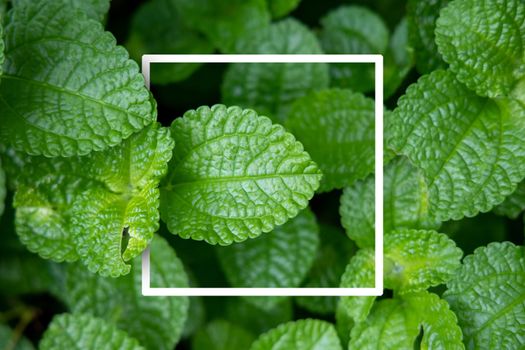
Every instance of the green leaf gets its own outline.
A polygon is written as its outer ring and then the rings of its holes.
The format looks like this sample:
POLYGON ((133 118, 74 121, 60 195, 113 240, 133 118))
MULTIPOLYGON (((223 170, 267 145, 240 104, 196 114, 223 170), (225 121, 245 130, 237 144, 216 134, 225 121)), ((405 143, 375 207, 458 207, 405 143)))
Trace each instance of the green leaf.
POLYGON ((275 228, 272 232, 258 238, 243 243, 217 248, 219 260, 228 280, 233 287, 260 287, 269 288, 298 287, 304 279, 313 263, 319 244, 319 229, 314 214, 309 210, 304 210, 295 218, 283 225, 275 228))
POLYGON ((450 311, 447 303, 434 294, 424 292, 405 295, 401 298, 382 300, 375 306, 369 318, 352 329, 348 350, 357 349, 361 350, 374 349, 413 349, 417 343, 420 332, 422 332, 421 344, 417 348, 426 349, 464 349, 461 330, 457 324, 456 316, 450 311))
POLYGON ((204 33, 215 46, 223 52, 233 52, 238 39, 248 33, 255 33, 259 31, 264 31, 270 21, 270 17, 265 0, 234 0, 226 2, 219 0, 179 0, 174 2, 177 9, 188 26, 204 33))
POLYGON ((409 36, 409 42, 415 57, 416 68, 422 74, 429 73, 434 70, 440 68, 445 68, 446 65, 438 51, 438 48, 435 42, 435 33, 436 21, 442 8, 448 4, 451 0, 427 0, 423 1, 417 0, 408 0, 407 7, 407 16, 409 36))
MULTIPOLYGON (((371 176, 364 180, 355 182, 353 185, 345 188, 341 196, 339 212, 341 217, 341 223, 345 230, 348 237, 360 248, 374 247, 375 239, 375 178, 371 176)), ((384 202, 384 206, 388 205, 388 202, 384 202)), ((383 232, 389 232, 385 228, 383 232)), ((385 185, 387 183, 385 178, 385 185)))
POLYGON ((49 327, 44 334, 43 338, 39 346, 39 350, 68 350, 72 349, 95 350, 145 350, 135 339, 131 338, 123 331, 117 329, 112 325, 107 323, 103 320, 82 314, 62 314, 54 317, 49 327))
MULTIPOLYGON (((5 204, 4 204, 6 197, 6 175, 2 166, 2 160, 0 157, 0 217, 1 217, 3 213, 5 208, 5 204)), ((0 65, 1 67, 1 62, 0 65)))
MULTIPOLYGON (((322 30, 320 34, 320 39, 324 52, 331 54, 382 54, 386 52, 388 46, 389 36, 388 28, 380 17, 365 7, 357 6, 342 6, 329 13, 321 19, 322 30)), ((336 87, 347 88, 361 92, 368 92, 373 90, 375 85, 374 70, 374 64, 330 64, 331 85, 336 87)))
MULTIPOLYGON (((77 9, 81 11, 86 14, 90 18, 102 22, 105 18, 109 10, 110 4, 110 0, 47 0, 48 3, 59 3, 63 6, 69 8, 77 9)), ((10 0, 14 8, 25 6, 35 0, 10 0)))
POLYGON ((262 308, 255 306, 256 302, 249 301, 254 298, 246 297, 248 298, 234 298, 230 299, 226 306, 226 318, 231 322, 241 325, 255 334, 259 334, 267 331, 272 328, 276 327, 280 324, 292 320, 293 314, 293 308, 291 299, 286 299, 271 307, 262 308), (253 317, 256 313, 257 317, 253 317))
POLYGON ((296 216, 299 211, 305 208, 318 187, 321 176, 316 165, 298 142, 279 125, 273 125, 269 119, 258 115, 252 110, 243 110, 238 107, 226 107, 222 105, 216 105, 210 108, 205 106, 186 112, 183 118, 176 119, 171 126, 176 145, 167 178, 161 192, 161 215, 171 232, 185 238, 204 240, 208 243, 226 245, 258 236, 296 216))
POLYGON ((386 52, 384 55, 384 97, 387 98, 396 92, 414 65, 413 52, 409 47, 408 38, 408 26, 406 18, 403 18, 396 27, 392 35, 386 52))
POLYGON ((342 350, 337 334, 333 325, 324 321, 309 319, 303 319, 297 321, 286 323, 279 326, 260 336, 251 346, 249 350, 302 350, 306 349, 313 350, 342 350))
POLYGON ((91 271, 115 277, 129 272, 130 266, 126 263, 144 250, 159 227, 159 196, 158 183, 165 174, 173 145, 168 129, 153 124, 139 133, 134 134, 120 145, 103 152, 95 152, 85 157, 47 159, 43 157, 26 158, 26 164, 22 168, 14 204, 16 211, 16 228, 21 240, 31 251, 39 253, 42 257, 59 261, 75 261, 80 257, 91 271))
POLYGON ((30 341, 25 337, 18 338, 18 336, 7 326, 3 324, 0 324, 0 349, 11 350, 34 350, 34 348, 30 341))
POLYGON ((393 136, 390 140, 390 146, 396 153, 405 155, 418 167, 422 169, 429 190, 430 208, 431 215, 442 221, 476 215, 479 211, 486 212, 514 191, 516 185, 525 175, 525 147, 522 142, 525 137, 525 120, 523 116, 523 107, 511 100, 492 100, 477 96, 454 78, 451 72, 438 70, 419 79, 417 83, 409 87, 405 96, 400 99, 389 127, 392 131, 393 136))
POLYGON ((496 214, 508 217, 512 219, 516 219, 525 209, 525 181, 521 181, 518 185, 515 191, 506 198, 503 202, 496 206, 493 210, 496 214))
POLYGON ((115 45, 115 38, 109 33, 104 31, 101 24, 59 2, 33 1, 25 6, 20 6, 11 11, 6 24, 6 46, 4 72, 0 86, 0 108, 3 120, 0 126, 0 141, 33 155, 62 156, 85 155, 94 150, 102 150, 116 145, 136 131, 151 123, 156 117, 155 104, 151 102, 149 93, 144 86, 144 80, 135 62, 131 61, 123 48, 115 45))
MULTIPOLYGON (((133 262, 133 267, 129 275, 115 279, 102 277, 93 274, 78 264, 68 266, 64 295, 66 304, 74 313, 89 313, 114 323, 121 329, 125 331, 150 349, 173 349, 180 338, 186 320, 189 304, 188 297, 146 298, 142 295, 141 286, 141 258, 137 257, 133 262)), ((150 279, 152 287, 160 287, 183 288, 188 287, 188 280, 182 264, 173 250, 165 240, 158 236, 151 242, 150 279)))
MULTIPOLYGON (((450 69, 457 75, 457 79, 482 96, 488 96, 492 97, 510 94, 517 83, 525 78, 525 72, 523 68, 525 32, 525 6, 521 0, 464 0, 452 2, 442 10, 436 26, 436 42, 444 60, 450 64, 450 69)), ((518 94, 524 94, 523 86, 520 86, 518 94)))
POLYGON ((192 340, 192 350, 245 350, 249 348, 255 338, 253 334, 241 327, 224 320, 214 320, 204 328, 198 331, 192 340))
POLYGON ((269 8, 273 18, 278 18, 283 17, 290 13, 292 11, 298 6, 301 1, 302 0, 267 0, 269 8))
POLYGON ((473 254, 466 257, 461 268, 456 276, 447 284, 448 289, 444 295, 445 299, 450 303, 452 309, 457 315, 465 337, 465 343, 469 349, 485 348, 498 349, 522 348, 525 342, 525 255, 523 247, 516 246, 509 242, 503 243, 492 243, 485 247, 478 248, 473 254))
MULTIPOLYGON (((238 64, 231 64, 225 74, 221 90, 223 102, 227 105, 238 105, 245 108, 252 108, 260 114, 269 115, 274 121, 283 122, 293 101, 312 91, 328 87, 329 82, 328 65, 323 63, 288 63, 262 64, 240 63, 238 64)), ((276 23, 252 35, 246 35, 238 44, 237 53, 252 54, 321 54, 322 51, 315 35, 306 27, 295 19, 287 19, 276 23)))
POLYGON ((305 149, 318 164, 323 173, 323 177, 319 191, 323 192, 348 186, 371 173, 374 169, 375 120, 374 101, 350 90, 330 89, 312 93, 295 102, 285 125, 304 145, 305 149))
MULTIPOLYGON (((154 0, 143 4, 134 14, 131 25, 130 34, 126 44, 132 58, 139 62, 143 54, 153 53, 158 54, 208 54, 213 52, 213 46, 199 33, 185 26, 173 0, 154 0)), ((150 65, 150 77, 152 84, 166 84, 187 79, 201 64, 183 63, 156 63, 150 65)))

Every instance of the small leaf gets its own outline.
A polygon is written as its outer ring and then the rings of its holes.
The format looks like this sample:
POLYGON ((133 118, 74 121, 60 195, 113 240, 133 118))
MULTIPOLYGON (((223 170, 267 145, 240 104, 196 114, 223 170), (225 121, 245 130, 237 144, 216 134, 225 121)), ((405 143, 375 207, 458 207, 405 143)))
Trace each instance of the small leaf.
POLYGON ((95 350, 145 350, 135 339, 131 338, 123 331, 117 329, 112 325, 101 319, 82 314, 62 314, 54 317, 49 327, 44 334, 39 346, 39 350, 68 350, 72 349, 95 350))
POLYGON ((522 141, 525 137, 525 120, 523 116, 523 107, 511 100, 492 100, 477 96, 456 80, 451 72, 438 70, 419 79, 417 83, 409 87, 405 96, 401 98, 392 118, 390 145, 396 153, 406 155, 423 173, 429 190, 430 210, 431 215, 442 221, 450 219, 457 220, 465 216, 473 216, 480 212, 487 212, 495 205, 503 201, 505 197, 514 191, 516 184, 522 180, 525 175, 525 146, 522 141))
POLYGON ((323 177, 319 191, 323 192, 348 186, 371 173, 374 169, 375 120, 374 101, 365 97, 361 94, 341 89, 330 89, 312 93, 295 102, 285 125, 304 145, 305 149, 318 164, 323 173, 323 177))
MULTIPOLYGON (((125 331, 150 349, 172 349, 180 338, 186 320, 189 304, 188 297, 148 298, 143 297, 141 290, 141 277, 142 273, 141 258, 137 257, 133 263, 133 267, 129 275, 115 279, 94 275, 80 265, 69 265, 67 269, 64 297, 67 305, 74 313, 89 313, 114 323, 121 329, 125 331)), ((188 280, 182 264, 173 250, 164 239, 158 236, 151 242, 150 279, 152 287, 188 288, 188 280)))
MULTIPOLYGON (((105 18, 109 10, 110 4, 110 0, 47 0, 47 2, 61 3, 65 7, 77 9, 81 11, 86 14, 90 18, 102 22, 105 18)), ((10 0, 14 8, 27 5, 35 0, 10 0)))
POLYGON ((125 50, 115 45, 115 38, 109 33, 103 31, 102 25, 76 10, 71 9, 60 1, 51 3, 41 0, 17 7, 9 13, 6 25, 6 46, 4 72, 0 86, 0 108, 3 120, 0 126, 0 141, 32 155, 44 155, 49 157, 83 155, 115 145, 152 122, 156 117, 155 106, 150 101, 150 97, 136 63, 130 60, 125 50))
POLYGON ((496 214, 508 217, 512 219, 516 219, 525 209, 525 181, 521 181, 518 185, 515 191, 506 198, 503 202, 496 206, 493 210, 496 214))
POLYGON ((422 292, 406 295, 400 298, 382 300, 377 303, 368 319, 364 322, 357 325, 352 330, 348 350, 359 349, 359 350, 378 349, 413 349, 421 329, 422 335, 420 349, 445 349, 449 350, 464 349, 461 330, 457 324, 456 316, 450 311, 447 303, 434 294, 422 292))
MULTIPOLYGON (((525 6, 521 0, 464 0, 452 2, 441 11, 436 27, 436 42, 443 57, 450 65, 450 69, 457 75, 457 79, 482 96, 494 97, 503 95, 508 96, 517 83, 525 78, 525 73, 523 66, 525 31, 525 6)), ((524 90, 518 93, 523 94, 524 90)))
POLYGON ((273 18, 278 18, 283 17, 290 13, 292 11, 298 6, 301 1, 302 0, 267 0, 269 8, 273 18))
POLYGON ((447 285, 448 289, 443 297, 450 303, 452 309, 457 315, 465 337, 465 343, 469 349, 485 348, 498 349, 506 349, 521 348, 525 343, 525 257, 523 247, 516 246, 509 242, 492 243, 487 246, 476 249, 474 254, 466 257, 461 268, 454 278, 447 285))
POLYGON ((214 320, 204 328, 198 331, 192 340, 192 350, 245 350, 249 348, 255 338, 253 334, 241 327, 224 320, 214 320))
POLYGON ((305 208, 318 187, 321 176, 316 165, 298 142, 279 125, 272 125, 268 118, 259 116, 252 110, 243 110, 238 107, 226 107, 221 104, 210 107, 203 107, 186 112, 183 118, 176 119, 172 125, 172 134, 178 146, 174 150, 169 173, 161 192, 161 215, 171 232, 185 238, 204 240, 209 243, 225 245, 256 237, 265 232, 271 231, 275 226, 284 224, 289 218, 295 217, 300 210, 305 208))
MULTIPOLYGON (((238 105, 244 108, 251 108, 262 114, 267 115, 277 122, 283 122, 292 103, 297 99, 312 91, 328 87, 329 82, 328 65, 323 63, 286 63, 264 64, 238 63, 240 64, 231 64, 225 74, 221 90, 223 102, 227 105, 238 105)), ((322 51, 315 35, 306 27, 295 19, 287 19, 276 23, 252 35, 246 35, 238 44, 237 53, 250 54, 320 54, 322 51)))
POLYGON ((306 349, 313 350, 342 350, 337 334, 333 325, 324 321, 309 319, 300 320, 283 324, 261 335, 251 346, 249 350, 302 350, 306 349))

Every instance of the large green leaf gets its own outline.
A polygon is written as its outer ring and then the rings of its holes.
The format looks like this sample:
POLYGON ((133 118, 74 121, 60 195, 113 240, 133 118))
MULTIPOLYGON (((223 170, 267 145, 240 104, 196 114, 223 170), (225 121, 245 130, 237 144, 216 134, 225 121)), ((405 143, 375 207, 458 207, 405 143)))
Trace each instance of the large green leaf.
POLYGON ((236 325, 224 320, 214 320, 205 327, 198 331, 192 340, 192 350, 245 350, 249 348, 255 338, 254 335, 240 326, 236 325))
POLYGON ((54 317, 43 337, 39 345, 39 350, 69 350, 73 349, 92 350, 145 350, 135 339, 131 338, 123 331, 117 329, 112 325, 101 319, 82 314, 62 314, 54 317))
POLYGON ((260 336, 251 346, 249 350, 342 350, 337 334, 333 325, 324 321, 309 319, 304 319, 293 322, 286 323, 279 326, 260 336))
MULTIPOLYGON (((224 103, 228 105, 238 105, 242 107, 255 109, 258 113, 267 115, 275 121, 282 122, 286 117, 289 108, 295 99, 303 96, 312 91, 328 87, 329 80, 328 65, 323 63, 286 63, 264 64, 240 63, 238 64, 231 64, 224 77, 222 88, 222 98, 224 103)), ((322 51, 315 35, 306 27, 294 19, 287 19, 273 24, 267 28, 253 35, 247 35, 240 42, 237 49, 237 53, 252 54, 320 54, 322 51)))
MULTIPOLYGON (((134 260, 132 269, 129 275, 118 278, 101 277, 91 273, 82 266, 77 264, 68 266, 64 294, 65 302, 74 313, 89 313, 114 323, 121 329, 125 331, 150 349, 172 349, 180 338, 188 312, 189 302, 188 297, 152 298, 147 298, 142 295, 142 270, 140 256, 134 260)), ((151 242, 150 279, 151 287, 182 288, 188 287, 188 280, 182 264, 173 250, 165 240, 158 236, 151 242)))
POLYGON ((525 344, 525 255, 523 247, 516 246, 507 241, 503 243, 492 243, 485 247, 478 248, 473 255, 468 256, 464 259, 464 263, 458 274, 447 284, 448 289, 444 295, 445 299, 450 303, 452 309, 457 315, 465 337, 465 343, 469 349, 487 348, 492 349, 515 349, 522 348, 525 344))
POLYGON ((293 106, 285 125, 304 145, 305 149, 318 164, 323 173, 323 177, 319 191, 326 191, 351 185, 357 180, 365 177, 374 170, 375 119, 374 106, 374 101, 350 90, 330 89, 312 93, 296 101, 293 106))
POLYGON ((298 142, 279 125, 273 125, 268 118, 259 116, 252 110, 243 110, 238 107, 226 107, 222 105, 216 105, 210 108, 205 106, 186 112, 183 118, 176 119, 172 125, 172 134, 176 142, 168 176, 161 191, 161 215, 171 232, 185 238, 204 240, 212 244, 226 245, 259 236, 262 232, 269 232, 277 225, 283 224, 305 207, 319 185, 321 175, 316 165, 298 142))
POLYGON ((17 7, 9 13, 6 25, 6 43, 4 73, 0 87, 0 108, 3 120, 0 126, 0 141, 33 155, 60 156, 83 155, 95 150, 102 150, 117 144, 155 119, 156 112, 136 63, 128 59, 127 51, 115 45, 115 38, 109 33, 104 31, 101 24, 59 1, 50 3, 40 0, 17 7))
POLYGON ((424 349, 438 349, 445 350, 464 349, 461 330, 457 323, 457 319, 453 312, 449 310, 448 304, 436 295, 424 292, 405 295, 400 298, 382 300, 374 308, 369 318, 352 329, 348 350, 397 349, 413 349, 418 340, 418 335, 422 332, 419 348, 424 349))
MULTIPOLYGON (((110 0, 47 0, 48 3, 52 2, 61 4, 70 8, 78 9, 85 13, 88 17, 98 21, 102 22, 106 16, 110 6, 110 0)), ((15 7, 20 7, 35 1, 33 0, 10 0, 14 8, 15 7)))
POLYGON ((465 216, 473 216, 480 212, 486 212, 514 191, 517 183, 525 176, 525 145, 522 141, 525 137, 525 122, 523 107, 511 100, 492 100, 477 96, 454 78, 452 72, 439 70, 421 78, 418 82, 407 89, 407 94, 401 98, 392 118, 390 127, 393 135, 390 139, 390 146, 398 153, 404 154, 418 167, 422 169, 429 191, 430 213, 439 220, 459 219, 465 216))
POLYGON ((524 98, 525 94, 523 80, 525 74, 523 63, 525 51, 523 44, 525 40, 525 6, 521 0, 463 0, 451 2, 441 13, 436 25, 436 42, 443 57, 450 65, 450 69, 457 74, 457 79, 482 96, 492 96, 509 95, 519 82, 517 94, 524 98))

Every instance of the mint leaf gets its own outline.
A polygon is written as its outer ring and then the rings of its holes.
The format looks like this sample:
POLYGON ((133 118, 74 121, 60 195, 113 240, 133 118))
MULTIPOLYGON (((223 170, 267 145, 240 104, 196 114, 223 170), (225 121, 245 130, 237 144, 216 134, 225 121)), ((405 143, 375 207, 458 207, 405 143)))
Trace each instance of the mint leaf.
POLYGON ((231 350, 245 350, 249 348, 255 338, 253 334, 241 327, 224 320, 214 320, 205 327, 195 334, 192 340, 192 350, 222 350, 226 349, 231 350))
MULTIPOLYGON (((174 0, 153 0, 142 5, 134 14, 126 46, 130 52, 130 56, 140 63, 143 54, 153 53, 158 54, 208 54, 213 52, 213 46, 199 33, 189 28, 183 23, 181 14, 177 11, 174 0)), ((195 70, 199 68, 201 64, 181 63, 155 63, 150 65, 150 79, 153 84, 166 84, 183 80, 189 77, 195 70)))
POLYGON ((3 120, 0 126, 0 141, 33 155, 62 156, 84 155, 94 150, 102 150, 115 145, 153 121, 156 113, 136 64, 129 59, 124 49, 115 45, 115 39, 110 33, 104 32, 101 24, 88 18, 78 10, 70 9, 61 2, 33 1, 25 6, 19 6, 9 13, 6 25, 6 43, 4 73, 0 87, 0 104, 3 120))
POLYGON ((496 206, 493 210, 496 214, 508 217, 512 219, 516 219, 525 209, 525 181, 521 181, 518 185, 515 191, 506 198, 503 202, 496 206))
POLYGON ((34 350, 34 348, 30 341, 25 337, 18 338, 18 336, 7 326, 3 324, 0 324, 0 348, 8 350, 34 350))
POLYGON ((374 308, 370 316, 366 321, 355 326, 352 330, 348 350, 357 349, 361 350, 372 349, 412 349, 417 341, 418 335, 422 332, 420 349, 464 349, 461 330, 457 324, 456 316, 450 311, 447 303, 434 294, 423 292, 406 295, 400 298, 381 300, 374 308))
POLYGON ((492 243, 487 246, 476 249, 474 254, 466 257, 461 268, 454 278, 447 283, 448 291, 443 295, 457 315, 464 334, 466 344, 468 348, 518 348, 525 344, 525 273, 525 256, 523 247, 516 246, 509 242, 492 243))
POLYGON ((409 87, 405 96, 401 98, 392 118, 391 128, 393 136, 390 140, 390 147, 399 154, 405 155, 418 167, 422 169, 429 190, 430 214, 440 220, 457 219, 488 211, 495 205, 503 201, 505 197, 514 191, 516 185, 525 175, 525 148, 521 142, 525 137, 525 121, 522 117, 523 107, 511 100, 492 100, 477 96, 454 78, 451 72, 438 70, 419 79, 417 83, 409 87))
POLYGON ((350 185, 357 180, 365 177, 374 170, 374 128, 375 124, 374 101, 350 90, 330 89, 312 93, 295 102, 285 125, 304 145, 305 149, 318 164, 323 173, 323 177, 319 191, 324 192, 350 185))
MULTIPOLYGON (((110 0, 49 0, 46 2, 59 3, 65 7, 79 10, 86 14, 90 18, 101 22, 104 21, 110 6, 110 0)), ((10 0, 14 8, 30 4, 35 0, 10 0)))
POLYGON ((260 336, 251 346, 249 350, 300 350, 304 349, 315 350, 342 350, 337 334, 333 325, 324 321, 309 319, 305 319, 297 321, 286 323, 279 326, 260 336))
POLYGON ((273 18, 278 18, 283 17, 290 13, 292 11, 298 6, 301 1, 302 0, 267 0, 268 5, 273 18))
POLYGON ((307 206, 308 202, 318 187, 321 176, 316 165, 298 142, 279 125, 273 125, 268 118, 259 116, 252 110, 243 110, 238 107, 226 107, 222 105, 216 105, 210 108, 205 106, 186 112, 183 118, 176 119, 172 125, 172 134, 177 145, 174 150, 168 176, 161 192, 161 215, 171 232, 185 238, 204 240, 208 243, 226 245, 256 237, 265 232, 271 231, 275 226, 283 224, 307 206))
POLYGON ((245 298, 231 298, 226 306, 226 318, 231 322, 240 325, 255 334, 260 334, 278 326, 279 324, 287 322, 291 320, 293 316, 293 306, 290 298, 286 299, 271 307, 267 307, 267 305, 263 308, 258 307, 257 302, 253 302, 254 298, 247 297, 245 298), (256 319, 252 316, 256 314, 256 319))
MULTIPOLYGON (((364 180, 357 181, 352 185, 344 189, 340 199, 340 204, 339 211, 341 218, 341 223, 345 230, 348 237, 360 248, 374 247, 375 239, 375 181, 374 177, 371 176, 364 180)), ((385 207, 388 203, 384 201, 385 207)), ((388 232, 385 228, 383 232, 388 232)))
POLYGON ((387 51, 384 55, 384 81, 383 85, 384 93, 384 97, 387 98, 391 96, 395 93, 410 71, 414 64, 413 51, 409 46, 408 39, 408 26, 406 18, 403 18, 396 27, 390 39, 387 51))
MULTIPOLYGON (((227 105, 238 105, 245 108, 252 108, 261 114, 270 116, 274 121, 283 122, 286 118, 289 108, 294 101, 312 91, 328 87, 329 82, 328 65, 323 63, 288 63, 262 64, 240 63, 238 64, 231 64, 225 74, 221 89, 223 102, 227 105)), ((247 54, 321 54, 322 51, 315 35, 306 27, 295 19, 287 19, 276 23, 254 34, 244 36, 238 44, 236 52, 247 54)))
MULTIPOLYGON (((146 346, 152 349, 172 349, 180 338, 188 312, 189 302, 188 297, 152 298, 143 297, 141 289, 141 258, 137 257, 133 262, 133 267, 129 275, 115 279, 102 277, 93 274, 80 265, 71 265, 67 267, 65 294, 65 302, 74 313, 89 313, 113 323, 146 346)), ((165 240, 158 236, 151 242, 151 287, 160 287, 183 288, 188 287, 188 280, 182 264, 173 250, 165 240)))
POLYGON ((40 350, 68 350, 72 349, 95 350, 113 350, 117 349, 124 350, 144 350, 135 339, 131 338, 123 331, 118 330, 113 326, 100 319, 82 314, 63 314, 54 317, 52 321, 44 335, 39 347, 40 350))
MULTIPOLYGON (((450 65, 450 69, 457 75, 457 79, 482 96, 492 96, 509 95, 519 81, 523 80, 524 76, 523 65, 525 33, 525 6, 520 0, 464 0, 451 2, 441 13, 436 26, 436 42, 443 57, 450 65)), ((519 87, 519 94, 523 94, 523 88, 519 87)))

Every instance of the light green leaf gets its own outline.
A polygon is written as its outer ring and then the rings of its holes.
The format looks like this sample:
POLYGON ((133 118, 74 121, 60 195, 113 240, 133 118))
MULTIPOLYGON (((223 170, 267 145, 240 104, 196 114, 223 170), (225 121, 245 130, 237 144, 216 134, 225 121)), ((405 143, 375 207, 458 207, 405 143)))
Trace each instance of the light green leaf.
POLYGON ((33 346, 29 340, 23 336, 19 338, 9 327, 3 324, 0 324, 0 349, 9 350, 34 350, 33 346))
MULTIPOLYGON (((231 64, 225 74, 221 90, 223 102, 227 105, 238 105, 242 107, 255 109, 259 114, 269 115, 274 121, 283 122, 293 101, 312 91, 328 87, 329 82, 328 65, 323 63, 292 63, 258 64, 240 64, 231 64)), ((253 54, 321 54, 322 51, 315 35, 305 26, 296 20, 292 19, 288 19, 275 23, 253 35, 246 35, 239 43, 236 53, 253 54)))
POLYGON ((309 319, 305 319, 283 324, 260 336, 251 346, 249 350, 302 350, 306 349, 311 350, 342 350, 337 334, 333 325, 324 321, 309 319))
MULTIPOLYGON (((110 0, 47 0, 48 3, 52 2, 53 3, 60 4, 65 7, 70 8, 77 9, 81 11, 86 14, 90 18, 96 20, 100 22, 104 21, 105 17, 109 10, 110 4, 110 0)), ((14 8, 15 7, 20 7, 29 4, 35 0, 10 0, 14 8)))
POLYGON ((375 119, 374 106, 374 101, 350 90, 330 89, 312 93, 294 103, 285 125, 304 145, 305 149, 318 164, 323 173, 323 177, 319 191, 322 192, 349 186, 357 180, 365 177, 374 170, 375 119))
POLYGON ((78 314, 62 314, 54 317, 49 327, 44 334, 43 338, 39 346, 39 350, 69 350, 73 349, 94 350, 145 350, 135 339, 131 338, 123 331, 117 329, 112 325, 101 319, 95 318, 88 315, 78 314))
MULTIPOLYGON (((382 54, 386 52, 389 39, 388 29, 380 17, 365 7, 357 6, 343 6, 334 10, 321 19, 322 30, 320 34, 320 39, 324 52, 331 54, 382 54)), ((374 64, 330 64, 330 70, 331 82, 332 86, 347 88, 361 92, 373 91, 375 82, 374 73, 374 64)))
POLYGON ((522 141, 525 137, 525 120, 523 116, 523 107, 511 100, 492 100, 477 96, 454 78, 451 72, 439 70, 419 79, 417 83, 409 87, 405 96, 401 98, 391 120, 392 137, 389 144, 396 153, 406 155, 423 173, 429 190, 430 214, 440 220, 457 219, 488 211, 514 191, 516 185, 525 175, 525 146, 522 141))
MULTIPOLYGON (((141 289, 142 284, 141 279, 142 270, 140 256, 133 261, 133 267, 129 275, 118 278, 105 278, 91 273, 82 266, 77 264, 68 266, 64 295, 66 304, 74 313, 89 313, 114 323, 121 329, 125 331, 150 349, 173 349, 180 338, 186 319, 189 305, 188 297, 148 298, 143 297, 141 289)), ((151 276, 151 287, 160 287, 183 288, 188 287, 188 280, 182 264, 173 250, 165 240, 158 236, 151 242, 151 258, 150 262, 151 276)))
POLYGON ((128 59, 127 51, 115 45, 115 38, 109 33, 104 31, 101 24, 59 2, 50 3, 40 0, 14 9, 9 14, 6 25, 6 44, 4 72, 0 86, 0 108, 3 120, 0 126, 0 141, 33 155, 62 156, 84 155, 94 150, 102 150, 116 145, 136 131, 151 123, 156 117, 155 105, 151 102, 149 93, 144 86, 144 81, 136 63, 128 59))
POLYGON ((511 194, 500 204, 496 206, 493 210, 496 214, 508 217, 512 219, 516 219, 525 209, 525 181, 521 181, 518 185, 515 191, 511 194))
MULTIPOLYGON (((360 248, 374 247, 375 239, 375 180, 373 176, 367 177, 367 179, 355 182, 354 184, 344 189, 342 196, 341 194, 339 211, 341 218, 341 223, 345 230, 348 237, 360 248)), ((388 205, 388 202, 384 202, 384 206, 388 205)), ((383 232, 389 232, 385 228, 383 232)), ((386 181, 383 183, 386 185, 386 181)))
POLYGON ((290 13, 292 11, 298 6, 301 1, 302 0, 267 0, 268 5, 273 18, 278 18, 283 17, 290 13))
MULTIPOLYGON (((126 44, 132 58, 139 62, 143 54, 153 53, 158 54, 208 54, 213 52, 213 46, 199 33, 185 26, 181 18, 182 17, 175 7, 175 0, 153 0, 142 5, 134 14, 131 25, 130 34, 126 44)), ((201 64, 183 63, 156 63, 150 65, 150 77, 152 84, 166 84, 187 79, 201 64)))
POLYGON ((234 51, 237 40, 244 35, 260 31, 264 31, 270 22, 270 17, 265 0, 231 0, 226 2, 222 0, 179 0, 174 2, 185 23, 190 27, 198 30, 205 34, 213 44, 223 52, 230 52, 234 51))
POLYGON ((447 303, 434 294, 424 292, 405 295, 401 298, 382 300, 375 306, 369 318, 352 329, 348 350, 357 349, 361 350, 376 349, 414 349, 418 336, 422 332, 421 344, 417 348, 426 349, 440 349, 445 350, 464 349, 461 330, 457 324, 456 316, 450 311, 447 303))
POLYGON ((299 211, 305 208, 318 187, 321 176, 316 165, 298 142, 279 125, 273 125, 268 118, 259 116, 252 110, 243 110, 238 107, 226 107, 222 105, 216 105, 210 108, 205 106, 186 112, 183 118, 176 119, 172 125, 172 134, 177 145, 174 150, 168 176, 161 191, 161 215, 171 232, 185 238, 204 240, 208 243, 226 245, 258 236, 296 216, 299 211))
POLYGON ((449 290, 443 295, 450 304, 452 309, 457 315, 465 337, 465 343, 469 349, 487 348, 494 349, 513 349, 522 348, 525 344, 525 255, 523 247, 516 246, 509 242, 502 243, 492 243, 485 247, 478 248, 475 252, 464 259, 463 265, 456 276, 447 285, 449 290))
POLYGON ((523 43, 525 39, 525 6, 521 0, 464 0, 452 2, 441 11, 436 27, 436 42, 443 57, 450 65, 450 69, 457 75, 457 79, 482 96, 493 96, 509 95, 519 82, 517 94, 521 95, 525 94, 523 83, 525 72, 523 65, 525 50, 523 43))
POLYGON ((448 4, 451 0, 408 0, 407 5, 407 16, 409 36, 409 42, 414 54, 416 67, 419 72, 423 74, 428 73, 439 68, 445 68, 446 65, 438 51, 438 48, 435 42, 435 33, 436 21, 442 8, 448 4))
POLYGON ((192 340, 192 350, 245 350, 249 348, 255 338, 253 334, 241 327, 224 320, 215 320, 210 323, 204 328, 198 331, 192 340))

